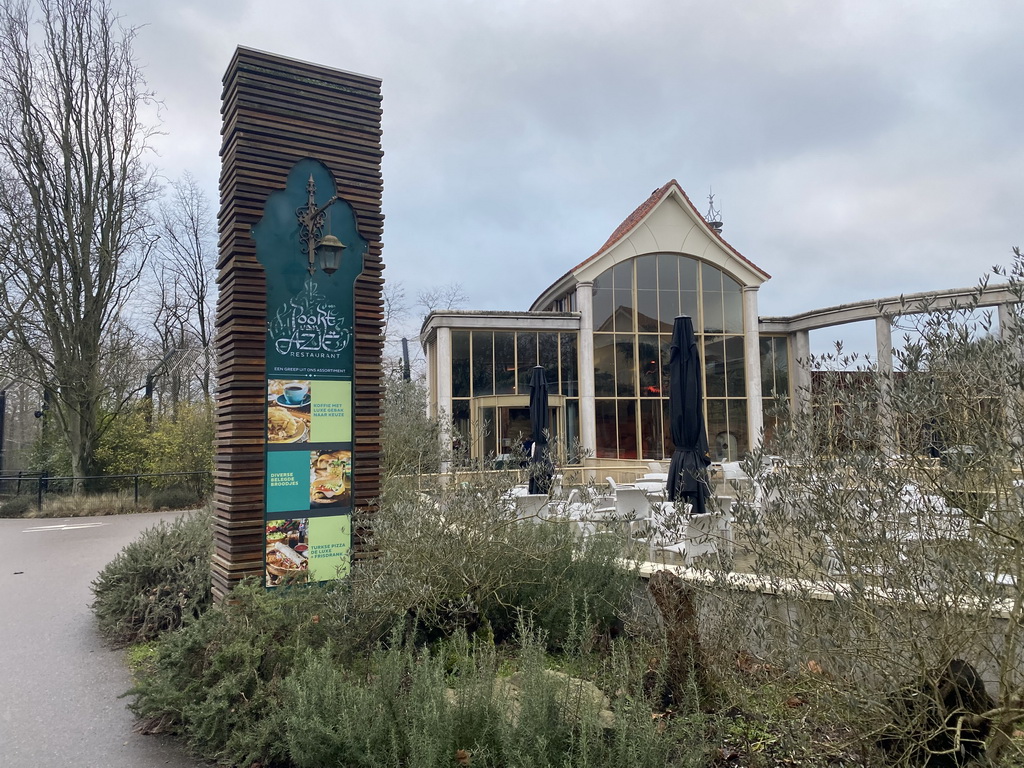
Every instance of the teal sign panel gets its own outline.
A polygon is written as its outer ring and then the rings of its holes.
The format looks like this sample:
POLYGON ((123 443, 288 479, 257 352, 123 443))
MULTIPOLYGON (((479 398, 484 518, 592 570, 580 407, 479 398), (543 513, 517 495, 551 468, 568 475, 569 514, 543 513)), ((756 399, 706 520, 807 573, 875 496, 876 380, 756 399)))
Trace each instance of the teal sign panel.
POLYGON ((289 173, 286 188, 269 195, 261 221, 252 229, 257 245, 257 258, 266 270, 268 320, 267 377, 339 376, 351 379, 354 365, 353 347, 354 281, 362 271, 367 244, 358 232, 354 211, 346 201, 339 199, 324 210, 321 235, 332 234, 346 246, 337 271, 330 276, 317 267, 310 276, 306 239, 299 222, 299 214, 308 206, 311 183, 315 189, 314 201, 318 207, 328 202, 336 193, 332 175, 322 163, 310 158, 298 162, 289 173))
POLYGON ((351 551, 351 514, 353 510, 354 320, 354 282, 361 272, 368 244, 360 235, 351 205, 337 196, 333 176, 321 162, 304 158, 290 170, 285 188, 269 195, 262 218, 253 229, 259 263, 265 268, 267 288, 265 498, 264 516, 266 536, 265 574, 267 587, 341 577, 349 572, 351 551), (345 246, 335 272, 329 274, 322 269, 316 246, 326 235, 335 237, 345 246), (315 250, 310 273, 309 245, 315 250))

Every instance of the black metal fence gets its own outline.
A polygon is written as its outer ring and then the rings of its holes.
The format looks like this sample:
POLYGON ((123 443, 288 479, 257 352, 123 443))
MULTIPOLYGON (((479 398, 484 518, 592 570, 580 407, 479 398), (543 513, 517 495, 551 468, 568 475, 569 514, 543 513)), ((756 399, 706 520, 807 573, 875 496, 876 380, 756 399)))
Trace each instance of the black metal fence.
POLYGON ((39 472, 21 471, 5 471, 0 473, 0 495, 9 497, 22 495, 24 493, 35 493, 37 488, 39 479, 43 473, 39 472))
POLYGON ((9 497, 33 494, 40 510, 46 497, 52 495, 68 495, 79 493, 94 495, 113 493, 131 494, 136 505, 154 492, 174 486, 181 486, 194 494, 197 500, 205 498, 212 488, 212 472, 143 473, 79 477, 63 476, 51 476, 43 472, 0 472, 0 496, 9 497))

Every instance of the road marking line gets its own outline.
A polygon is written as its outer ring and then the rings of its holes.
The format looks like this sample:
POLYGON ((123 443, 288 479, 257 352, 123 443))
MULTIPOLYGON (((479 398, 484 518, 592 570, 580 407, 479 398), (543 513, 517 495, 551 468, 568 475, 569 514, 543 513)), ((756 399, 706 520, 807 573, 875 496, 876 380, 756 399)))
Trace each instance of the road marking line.
POLYGON ((34 532, 55 531, 80 529, 103 526, 108 524, 100 522, 95 523, 73 524, 64 524, 36 527, 22 530, 24 532, 34 532))

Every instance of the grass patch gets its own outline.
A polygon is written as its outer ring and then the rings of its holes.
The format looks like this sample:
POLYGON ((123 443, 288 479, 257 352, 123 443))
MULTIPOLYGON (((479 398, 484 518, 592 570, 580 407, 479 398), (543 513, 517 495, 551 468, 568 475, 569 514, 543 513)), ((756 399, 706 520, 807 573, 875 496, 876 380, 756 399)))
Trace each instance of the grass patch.
POLYGON ((53 494, 44 496, 42 509, 36 508, 34 499, 28 517, 49 518, 76 517, 129 514, 148 510, 141 505, 136 505, 133 491, 120 491, 96 494, 66 495, 53 494))
POLYGON ((0 508, 0 517, 58 518, 132 514, 142 512, 168 510, 189 510, 201 507, 203 502, 194 489, 184 486, 172 486, 165 489, 157 489, 140 496, 137 504, 133 490, 78 494, 51 493, 44 496, 42 508, 39 509, 36 495, 24 495, 15 497, 0 508), (4 510, 7 505, 11 505, 11 514, 5 514, 4 510))
POLYGON ((157 656, 157 644, 153 641, 135 643, 128 647, 126 653, 126 663, 134 679, 151 672, 155 663, 157 656))
POLYGON ((33 496, 22 495, 13 497, 5 501, 0 506, 0 518, 17 518, 30 517, 36 506, 36 498, 33 496))
POLYGON ((148 506, 154 510, 179 510, 196 508, 202 504, 202 500, 194 487, 190 487, 183 485, 173 485, 168 487, 153 490, 147 500, 148 506))

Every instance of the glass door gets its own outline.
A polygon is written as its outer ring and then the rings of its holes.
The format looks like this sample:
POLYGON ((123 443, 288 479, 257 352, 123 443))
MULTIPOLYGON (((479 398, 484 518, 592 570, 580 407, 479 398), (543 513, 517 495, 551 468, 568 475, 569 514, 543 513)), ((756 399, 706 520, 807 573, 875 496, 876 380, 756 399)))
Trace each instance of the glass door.
MULTIPOLYGON (((500 467, 514 467, 526 455, 532 435, 528 397, 489 398, 489 402, 478 407, 479 438, 477 442, 477 458, 493 462, 500 467)), ((562 432, 560 420, 563 416, 561 403, 549 402, 549 443, 556 456, 561 454, 564 447, 558 444, 559 436, 562 432)), ((551 401, 562 400, 552 397, 551 401)))

